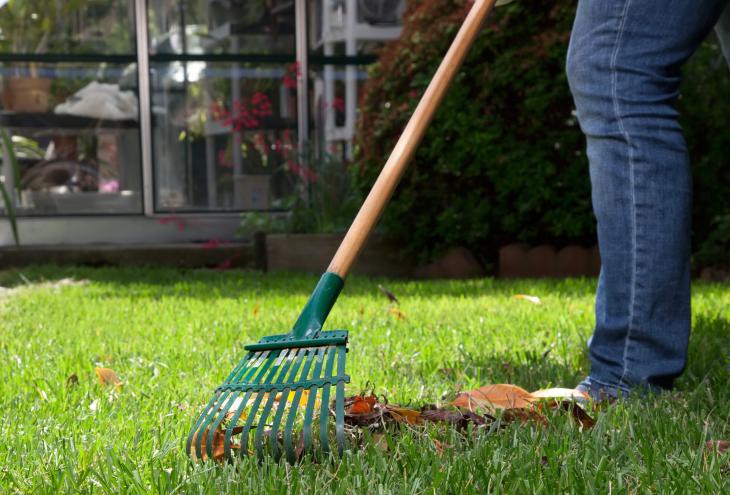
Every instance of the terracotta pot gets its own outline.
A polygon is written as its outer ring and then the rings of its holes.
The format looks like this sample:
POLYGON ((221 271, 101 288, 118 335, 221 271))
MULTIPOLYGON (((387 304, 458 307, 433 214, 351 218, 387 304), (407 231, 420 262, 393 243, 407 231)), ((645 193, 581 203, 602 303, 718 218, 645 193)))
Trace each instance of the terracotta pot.
POLYGON ((47 78, 19 77, 13 77, 5 80, 3 99, 6 109, 18 112, 43 113, 47 111, 49 106, 49 99, 51 83, 51 79, 47 78))

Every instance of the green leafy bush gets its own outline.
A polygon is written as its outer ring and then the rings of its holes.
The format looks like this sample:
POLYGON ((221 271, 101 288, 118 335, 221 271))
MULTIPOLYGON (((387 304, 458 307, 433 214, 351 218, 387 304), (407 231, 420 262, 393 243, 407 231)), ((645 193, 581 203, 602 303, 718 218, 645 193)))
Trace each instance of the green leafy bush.
MULTIPOLYGON (((425 260, 456 244, 468 247, 485 262, 493 261, 499 246, 516 240, 531 243, 595 243, 595 223, 590 204, 590 186, 584 140, 573 112, 574 108, 565 73, 565 59, 576 3, 553 0, 529 0, 498 9, 487 22, 435 118, 381 223, 384 233, 403 242, 409 253, 425 260)), ((463 0, 414 0, 409 3, 402 37, 384 47, 364 89, 356 141, 356 182, 361 191, 369 189, 470 7, 463 0)), ((727 178, 720 180, 721 169, 730 170, 721 141, 729 139, 721 124, 730 116, 730 102, 719 94, 730 94, 728 76, 715 67, 713 76, 703 76, 697 84, 713 84, 712 93, 694 86, 681 103, 692 108, 689 117, 693 122, 711 114, 718 120, 704 120, 696 132, 703 138, 690 145, 702 187, 712 188, 707 197, 728 199, 727 178)), ((696 204, 696 215, 712 219, 719 210, 701 193, 696 204)), ((718 61, 711 50, 694 61, 690 69, 699 73, 718 61)), ((706 226, 700 221, 702 237, 707 235, 706 226)))

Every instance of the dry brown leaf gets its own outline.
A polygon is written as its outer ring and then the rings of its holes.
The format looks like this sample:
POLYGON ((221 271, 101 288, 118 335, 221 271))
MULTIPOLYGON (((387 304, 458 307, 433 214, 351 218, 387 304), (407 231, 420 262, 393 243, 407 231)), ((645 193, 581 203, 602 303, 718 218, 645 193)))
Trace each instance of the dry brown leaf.
POLYGON ((255 317, 259 314, 260 308, 260 302, 258 301, 256 301, 255 305, 252 312, 254 317, 255 317))
POLYGON ((115 371, 109 368, 97 367, 96 366, 95 371, 101 385, 112 385, 117 388, 121 387, 122 383, 115 371))
POLYGON ((506 384, 495 384, 486 386, 460 394, 451 404, 455 406, 470 410, 481 409, 493 410, 498 409, 521 408, 526 408, 530 406, 532 397, 530 393, 523 389, 514 385, 506 384))
POLYGON ((719 440, 715 441, 710 441, 706 442, 706 448, 711 452, 716 452, 719 454, 723 454, 729 450, 730 446, 730 442, 723 440, 719 440))
POLYGON ((386 409, 393 419, 397 422, 404 422, 413 425, 419 424, 422 422, 421 417, 421 413, 415 410, 387 405, 386 409))
POLYGON ((575 421, 577 421, 583 428, 588 429, 592 428, 595 424, 595 420, 582 408, 578 404, 574 402, 568 401, 559 401, 559 407, 565 410, 570 412, 575 421))
POLYGON ((373 412, 377 400, 376 396, 372 395, 364 397, 358 395, 353 397, 346 402, 345 407, 345 413, 349 415, 365 414, 373 412))
POLYGON ((462 428, 466 428, 469 423, 473 423, 477 425, 483 425, 487 423, 487 419, 492 420, 494 419, 491 417, 485 417, 478 415, 471 411, 464 411, 456 409, 445 409, 428 409, 421 412, 421 419, 425 421, 448 423, 456 425, 462 428))
POLYGON ((66 381, 67 386, 77 385, 79 382, 78 376, 74 373, 69 376, 66 381))
POLYGON ((535 422, 546 427, 549 425, 546 417, 536 409, 520 408, 509 408, 504 410, 502 417, 502 421, 509 422, 518 421, 522 423, 535 422))
MULTIPOLYGON (((221 462, 224 458, 225 448, 225 433, 222 429, 218 428, 213 432, 212 449, 212 459, 221 462)), ((201 438, 202 452, 201 460, 208 460, 207 449, 207 439, 209 432, 209 428, 203 431, 201 438)), ((191 457, 195 460, 197 460, 197 454, 194 447, 191 450, 191 457)), ((230 448, 233 450, 239 450, 241 446, 231 443, 230 448)), ((242 427, 238 427, 233 430, 234 435, 239 433, 242 431, 242 427)), ((192 440, 192 445, 195 446, 197 443, 197 431, 192 440)))

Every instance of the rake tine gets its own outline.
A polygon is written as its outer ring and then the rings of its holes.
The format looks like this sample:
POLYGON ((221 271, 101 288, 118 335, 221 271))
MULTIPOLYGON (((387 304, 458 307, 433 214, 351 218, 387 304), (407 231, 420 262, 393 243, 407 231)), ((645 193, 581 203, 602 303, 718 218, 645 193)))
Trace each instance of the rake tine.
MULTIPOLYGON (((258 391, 247 417, 242 431, 241 444, 241 456, 248 454, 248 437, 259 407, 266 393, 262 391, 258 391)), ((275 361, 268 374, 264 380, 263 385, 269 384, 277 373, 279 366, 290 350, 291 349, 286 349, 280 354, 269 359, 269 363, 275 361)), ((262 383, 260 380, 261 376, 253 383, 262 383)), ((259 423, 256 427, 263 426, 259 423)), ((230 424, 234 425, 235 423, 230 424)))
MULTIPOLYGON (((226 392, 220 391, 211 399, 205 409, 196 422, 188 438, 186 446, 186 451, 190 456, 193 439, 195 437, 197 441, 195 447, 196 454, 200 459, 202 456, 202 439, 200 433, 202 424, 211 412, 215 410, 215 406, 221 397, 226 392)), ((248 365, 252 360, 257 358, 262 353, 248 353, 246 358, 239 363, 231 374, 229 375, 224 384, 230 383, 232 379, 248 365)))
MULTIPOLYGON (((269 393, 269 397, 259 420, 259 426, 256 431, 254 439, 254 447, 260 460, 263 459, 264 453, 264 449, 262 443, 264 432, 264 428, 260 425, 265 425, 277 395, 277 389, 272 389, 269 393)), ((292 349, 290 354, 284 359, 286 360, 275 383, 279 383, 283 382, 291 366, 298 354, 298 350, 292 349)), ((286 403, 287 396, 280 392, 280 397, 279 401, 286 403)))
MULTIPOLYGON (((303 427, 304 448, 306 453, 312 451, 312 427, 314 407, 318 388, 315 384, 309 388, 309 396, 307 405, 305 411, 305 417, 303 427)), ((315 368, 312 375, 311 380, 319 380, 322 369, 326 348, 322 347, 318 351, 315 368)))
MULTIPOLYGON (((231 459, 231 438, 233 431, 238 419, 245 409, 252 391, 247 391, 242 400, 238 409, 231 420, 226 430, 224 441, 224 456, 231 459)), ((258 381, 268 368, 272 359, 267 359, 256 375, 257 368, 262 364, 262 360, 266 358, 269 354, 268 350, 261 355, 246 371, 243 376, 240 377, 238 381, 247 380, 252 376, 256 374, 255 380, 258 381)), ((228 412, 228 407, 234 403, 231 401, 227 408, 223 408, 218 416, 218 420, 215 426, 216 429, 220 423, 225 417, 228 412)), ((208 435, 206 446, 209 456, 212 457, 212 445, 213 435, 208 435)), ((240 398, 242 391, 238 391, 234 393, 240 398)))
POLYGON ((336 435, 338 446, 338 452, 340 457, 342 456, 345 448, 344 423, 344 398, 345 394, 344 389, 345 364, 346 354, 346 349, 343 347, 338 347, 338 379, 336 391, 336 405, 335 409, 336 419, 336 435))
MULTIPOLYGON (((292 429, 303 390, 303 387, 298 387, 295 393, 284 430, 284 445, 287 457, 290 463, 294 464, 296 461, 296 457, 294 449, 292 446, 292 429)), ((304 380, 307 376, 313 360, 315 356, 315 350, 313 349, 309 352, 299 380, 304 380)))
MULTIPOLYGON (((322 391, 320 421, 320 438, 323 453, 328 454, 330 450, 329 447, 328 422, 329 418, 329 401, 331 385, 328 383, 323 386, 322 391)), ((330 346, 327 351, 327 362, 324 375, 326 379, 330 379, 332 376, 333 365, 336 352, 336 347, 330 346)))
MULTIPOLYGON (((271 433, 271 439, 272 451, 275 458, 278 461, 281 455, 279 451, 278 442, 278 430, 288 402, 288 397, 291 392, 291 388, 288 387, 282 390, 282 397, 287 399, 279 402, 272 426, 271 433)), ((305 349, 300 349, 299 354, 289 376, 289 383, 294 381, 304 359, 309 352, 305 349)))

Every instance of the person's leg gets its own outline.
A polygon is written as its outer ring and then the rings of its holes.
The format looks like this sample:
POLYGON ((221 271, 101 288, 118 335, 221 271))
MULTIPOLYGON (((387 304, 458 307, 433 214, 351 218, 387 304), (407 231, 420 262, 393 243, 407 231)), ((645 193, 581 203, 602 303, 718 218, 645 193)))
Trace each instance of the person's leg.
POLYGON ((690 326, 690 238, 691 176, 687 152, 675 107, 680 81, 680 69, 715 24, 727 0, 580 0, 568 54, 567 69, 581 127, 586 136, 594 207, 602 265, 596 298, 596 326, 589 347, 591 366, 588 388, 604 390, 608 395, 627 394, 632 388, 669 388, 685 367, 690 326))
POLYGON ((725 57, 730 65, 730 3, 729 3, 720 17, 716 26, 715 29, 723 51, 725 57))

